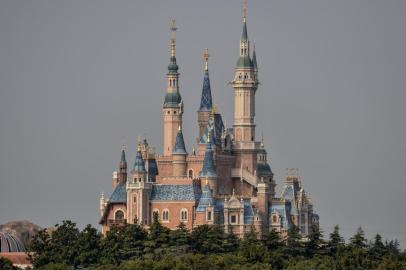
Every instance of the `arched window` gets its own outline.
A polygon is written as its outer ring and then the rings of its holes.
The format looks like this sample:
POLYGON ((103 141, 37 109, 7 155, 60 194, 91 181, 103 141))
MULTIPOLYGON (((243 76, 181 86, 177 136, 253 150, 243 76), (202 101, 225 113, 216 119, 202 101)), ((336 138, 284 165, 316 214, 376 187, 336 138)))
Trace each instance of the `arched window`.
POLYGON ((187 221, 188 219, 188 210, 184 208, 185 209, 181 209, 180 218, 181 221, 187 221))
POLYGON ((115 212, 115 220, 124 220, 124 212, 121 210, 119 210, 115 212))
POLYGON ((213 212, 209 211, 207 213, 207 220, 210 221, 212 220, 212 213, 213 212))
POLYGON ((133 203, 135 204, 137 201, 137 196, 135 194, 133 197, 133 203))
POLYGON ((191 169, 189 169, 188 173, 188 177, 191 178, 193 178, 193 170, 191 169))
POLYGON ((165 221, 169 221, 169 211, 168 209, 164 209, 162 213, 162 220, 165 221))
POLYGON ((277 223, 277 216, 275 215, 273 215, 272 220, 273 223, 277 223))

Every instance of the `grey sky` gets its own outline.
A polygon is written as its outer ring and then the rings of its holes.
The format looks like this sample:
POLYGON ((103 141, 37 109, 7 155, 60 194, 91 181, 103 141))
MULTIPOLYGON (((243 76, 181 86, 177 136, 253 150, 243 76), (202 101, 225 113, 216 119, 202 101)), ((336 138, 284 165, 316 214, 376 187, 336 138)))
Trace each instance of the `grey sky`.
MULTIPOLYGON (((100 0, 46 1, 28 1, 0 0, 0 223, 18 219, 28 219, 42 226, 50 226, 64 219, 73 219, 81 226, 90 223, 97 226, 99 194, 104 191, 109 195, 111 191, 111 174, 119 161, 121 145, 125 139, 130 165, 134 160, 137 136, 146 134, 150 142, 160 150, 162 144, 161 109, 166 86, 165 75, 169 57, 169 24, 172 17, 177 19, 177 57, 181 75, 181 91, 185 104, 184 130, 187 146, 190 150, 197 133, 196 111, 198 107, 203 75, 203 48, 208 47, 211 55, 209 66, 214 99, 228 124, 232 123, 233 99, 232 88, 226 83, 231 80, 238 53, 238 43, 241 33, 241 1, 104 1, 100 0)), ((325 232, 330 233, 334 224, 339 224, 345 236, 353 234, 358 226, 363 226, 370 238, 372 233, 380 233, 386 238, 398 238, 406 248, 406 105, 406 15, 406 1, 402 0, 254 0, 248 4, 248 36, 256 45, 261 85, 257 93, 257 133, 263 132, 272 167, 280 190, 287 167, 298 167, 306 189, 311 194, 325 232)))

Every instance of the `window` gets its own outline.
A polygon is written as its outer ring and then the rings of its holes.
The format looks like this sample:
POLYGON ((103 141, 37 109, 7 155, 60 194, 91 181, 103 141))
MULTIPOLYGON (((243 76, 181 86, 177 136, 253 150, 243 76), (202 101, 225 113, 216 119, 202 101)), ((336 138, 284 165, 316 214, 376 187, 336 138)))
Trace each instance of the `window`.
POLYGON ((277 216, 275 215, 273 215, 272 220, 273 223, 277 223, 277 216))
POLYGON ((209 216, 207 218, 209 222, 210 221, 212 220, 212 212, 210 211, 208 211, 207 215, 209 216))
POLYGON ((187 221, 188 217, 188 213, 187 209, 182 209, 181 212, 181 221, 187 221))
POLYGON ((230 223, 232 224, 236 224, 237 223, 237 219, 236 215, 231 215, 230 218, 230 223))
POLYGON ((165 209, 166 210, 163 210, 162 216, 162 220, 165 221, 169 221, 169 210, 165 209))
POLYGON ((119 210, 115 212, 115 220, 124 220, 124 212, 121 210, 119 210))
POLYGON ((188 172, 188 176, 189 178, 193 178, 193 171, 191 168, 188 172))
POLYGON ((137 198, 135 194, 133 197, 133 203, 135 204, 137 202, 137 198))

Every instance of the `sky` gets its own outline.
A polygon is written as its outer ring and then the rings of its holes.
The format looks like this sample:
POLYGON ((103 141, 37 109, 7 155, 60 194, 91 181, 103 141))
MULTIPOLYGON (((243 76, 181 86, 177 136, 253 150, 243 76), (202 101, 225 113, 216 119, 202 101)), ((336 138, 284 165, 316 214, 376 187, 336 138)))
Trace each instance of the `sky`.
MULTIPOLYGON (((99 197, 102 191, 109 196, 112 191, 112 172, 117 169, 122 143, 126 145, 130 166, 134 161, 138 136, 145 136, 160 153, 162 146, 162 105, 166 87, 166 74, 169 58, 170 20, 175 17, 178 29, 176 36, 181 91, 185 108, 183 133, 190 153, 198 133, 197 114, 202 86, 204 48, 208 48, 210 54, 209 67, 213 99, 229 126, 233 121, 233 88, 229 85, 238 56, 238 49, 242 28, 242 1, 198 1, 176 0, 171 1, 43 0, 30 1, 0 0, 0 224, 13 220, 27 219, 43 227, 51 226, 65 219, 72 219, 81 227, 89 223, 98 227, 99 213, 99 197)), ((406 105, 406 15, 406 0, 253 0, 248 3, 247 23, 249 39, 255 43, 261 84, 256 95, 256 113, 257 135, 262 133, 279 192, 282 187, 287 168, 298 168, 305 189, 311 196, 323 230, 327 236, 336 224, 340 225, 342 234, 348 238, 361 225, 370 239, 377 232, 387 239, 397 238, 406 249, 406 105)))

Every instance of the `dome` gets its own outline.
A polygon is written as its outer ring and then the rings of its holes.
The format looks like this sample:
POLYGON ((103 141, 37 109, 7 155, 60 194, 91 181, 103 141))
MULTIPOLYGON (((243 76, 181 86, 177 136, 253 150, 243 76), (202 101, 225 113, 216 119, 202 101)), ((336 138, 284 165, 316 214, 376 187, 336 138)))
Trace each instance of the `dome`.
POLYGON ((10 234, 0 232, 0 251, 1 253, 6 252, 24 252, 26 251, 24 246, 20 240, 16 237, 10 234))

